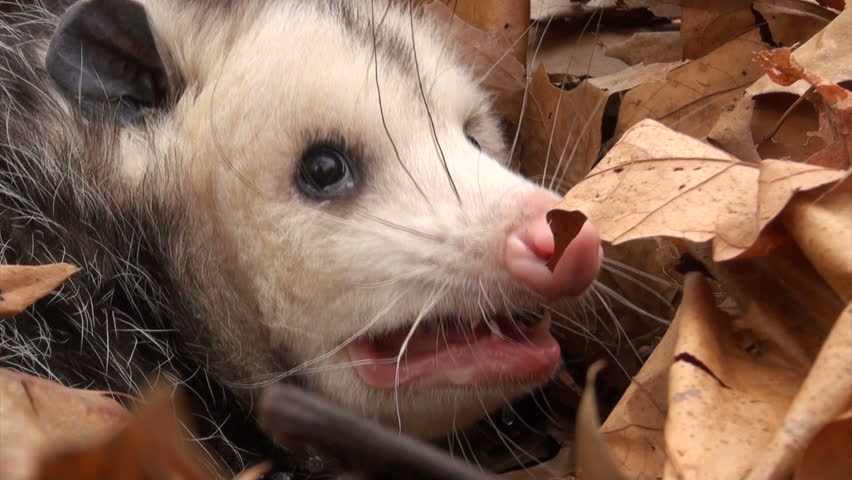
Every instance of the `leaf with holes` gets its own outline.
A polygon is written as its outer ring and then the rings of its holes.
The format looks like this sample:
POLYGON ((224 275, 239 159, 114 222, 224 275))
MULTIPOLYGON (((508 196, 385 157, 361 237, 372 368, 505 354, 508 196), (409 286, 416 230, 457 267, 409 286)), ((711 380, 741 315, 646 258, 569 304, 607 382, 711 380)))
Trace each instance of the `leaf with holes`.
POLYGON ((742 162, 704 143, 673 131, 652 120, 645 120, 629 131, 582 183, 567 194, 560 205, 548 215, 557 240, 557 252, 561 253, 588 217, 597 227, 603 240, 616 244, 639 238, 661 236, 697 242, 713 241, 714 260, 721 261, 737 257, 754 247, 762 230, 779 214, 790 199, 798 192, 833 184, 844 178, 846 172, 793 162, 765 161, 758 165, 742 162))

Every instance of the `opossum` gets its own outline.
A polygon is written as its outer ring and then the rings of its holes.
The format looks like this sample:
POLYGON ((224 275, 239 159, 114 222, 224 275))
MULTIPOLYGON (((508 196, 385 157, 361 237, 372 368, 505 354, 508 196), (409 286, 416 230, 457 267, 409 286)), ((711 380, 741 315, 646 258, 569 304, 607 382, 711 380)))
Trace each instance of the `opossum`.
POLYGON ((546 265, 555 243, 545 216, 560 197, 509 169, 509 148, 491 97, 460 59, 441 27, 408 1, 377 0, 84 0, 6 4, 0 25, 0 262, 15 264, 73 263, 82 269, 58 290, 14 319, 1 322, 0 364, 72 385, 138 394, 158 376, 184 384, 192 393, 199 428, 214 454, 234 470, 248 457, 269 455, 273 447, 255 427, 251 405, 262 386, 279 381, 293 382, 348 409, 412 435, 433 439, 465 426, 549 380, 560 362, 560 349, 542 315, 542 304, 559 297, 579 295, 593 282, 603 257, 597 232, 587 222, 552 272, 546 265))

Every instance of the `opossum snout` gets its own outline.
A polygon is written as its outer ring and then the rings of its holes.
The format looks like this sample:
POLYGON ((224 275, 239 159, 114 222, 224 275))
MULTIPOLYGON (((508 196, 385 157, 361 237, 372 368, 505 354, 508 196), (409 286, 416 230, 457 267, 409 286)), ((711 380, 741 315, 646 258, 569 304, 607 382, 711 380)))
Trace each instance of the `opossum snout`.
POLYGON ((577 296, 589 287, 597 275, 602 261, 602 251, 598 232, 591 223, 586 222, 577 236, 565 250, 553 272, 545 265, 554 253, 554 238, 546 219, 547 212, 555 206, 557 202, 553 195, 542 191, 533 190, 522 194, 518 200, 524 211, 528 212, 522 222, 508 232, 503 253, 504 266, 512 276, 551 300, 565 296, 577 296))

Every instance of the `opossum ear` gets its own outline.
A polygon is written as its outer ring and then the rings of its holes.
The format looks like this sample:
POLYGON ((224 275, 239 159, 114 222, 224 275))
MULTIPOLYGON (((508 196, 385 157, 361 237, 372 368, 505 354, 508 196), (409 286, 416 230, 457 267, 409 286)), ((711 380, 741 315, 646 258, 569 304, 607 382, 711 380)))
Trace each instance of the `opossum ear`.
POLYGON ((168 77, 162 60, 158 52, 145 10, 142 5, 133 0, 81 0, 68 9, 51 40, 46 57, 46 66, 49 73, 65 93, 78 102, 85 113, 90 113, 99 105, 110 105, 117 107, 123 121, 132 121, 140 117, 144 108, 163 106, 168 96, 168 77))

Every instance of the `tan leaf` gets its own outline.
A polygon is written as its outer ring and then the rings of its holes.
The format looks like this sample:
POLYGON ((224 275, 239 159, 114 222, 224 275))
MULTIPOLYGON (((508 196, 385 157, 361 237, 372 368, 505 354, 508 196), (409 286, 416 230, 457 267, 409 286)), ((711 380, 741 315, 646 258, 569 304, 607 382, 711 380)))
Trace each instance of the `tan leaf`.
POLYGON ((844 172, 792 162, 764 161, 759 166, 741 162, 708 145, 675 132, 652 120, 646 120, 630 130, 584 180, 570 191, 559 206, 548 214, 557 242, 557 259, 587 217, 597 226, 603 240, 616 244, 643 237, 663 236, 698 242, 713 240, 715 261, 728 260, 744 253, 756 242, 761 231, 782 209, 795 193, 836 182, 844 177, 844 172))
MULTIPOLYGON (((602 27, 595 32, 580 34, 575 26, 569 23, 554 21, 546 24, 546 32, 542 38, 534 39, 530 56, 531 66, 529 71, 534 71, 544 63, 548 73, 555 75, 567 75, 569 79, 579 79, 589 77, 596 77, 613 74, 626 69, 629 65, 618 59, 605 54, 606 46, 621 43, 628 39, 631 33, 621 30, 602 27)), ((545 31, 545 27, 539 27, 538 31, 545 31)))
POLYGON ((761 41, 758 29, 752 30, 728 42, 699 59, 688 63, 670 72, 665 80, 646 84, 633 89, 624 96, 621 106, 615 135, 617 139, 629 128, 644 119, 655 119, 676 130, 696 138, 703 138, 708 134, 722 112, 733 105, 747 87, 764 73, 753 61, 754 55, 768 47, 761 41))
MULTIPOLYGON (((748 87, 734 108, 724 110, 717 123, 708 135, 708 140, 744 160, 756 161, 760 158, 778 158, 783 155, 799 161, 803 161, 825 146, 819 138, 812 138, 811 130, 816 130, 817 113, 808 101, 797 101, 809 88, 807 81, 799 80, 786 88, 774 82, 765 74, 748 87), (795 103, 796 109, 787 112, 795 103)), ((838 83, 852 79, 852 59, 849 52, 849 46, 852 42, 852 13, 844 11, 803 45, 793 52, 793 59, 809 71, 817 73, 828 82, 838 83)))
POLYGON ((525 104, 521 133, 525 148, 522 170, 529 177, 545 176, 545 186, 550 183, 562 190, 583 178, 599 156, 601 136, 600 124, 608 94, 586 82, 571 90, 567 91, 552 85, 542 66, 533 73, 528 90, 518 93, 515 102, 525 104))
POLYGON ((582 397, 578 413, 575 435, 577 462, 577 475, 580 480, 616 480, 625 478, 619 470, 606 443, 601 435, 599 416, 595 391, 595 378, 604 365, 602 361, 589 366, 587 377, 587 384, 582 397))
POLYGON ((806 69, 797 63, 792 57, 790 49, 782 48, 763 53, 757 58, 759 62, 775 82, 787 86, 803 78, 814 87, 815 93, 806 94, 806 98, 815 105, 820 114, 820 135, 828 146, 807 159, 808 163, 843 169, 852 167, 852 92, 834 83, 827 81, 817 74, 806 69))
MULTIPOLYGON (((852 401, 852 369, 849 364, 852 359, 852 302, 841 314, 828 337, 825 341, 810 370, 771 441, 762 449, 753 469, 749 473, 746 478, 754 480, 787 478, 792 472, 795 464, 804 453, 808 445, 818 432, 847 409, 852 401)), ((846 473, 852 475, 852 469, 846 473)))
POLYGON ((703 56, 750 30, 754 27, 755 20, 751 8, 751 1, 745 0, 683 0, 679 2, 683 9, 682 14, 681 32, 684 58, 695 59, 703 56))
POLYGON ((629 479, 653 480, 658 478, 667 457, 663 433, 667 409, 668 373, 671 363, 680 322, 676 317, 672 324, 603 424, 601 433, 612 451, 620 471, 629 479))
POLYGON ((742 478, 754 465, 755 460, 769 442, 801 381, 803 373, 795 364, 791 364, 780 351, 765 339, 756 338, 750 333, 747 315, 757 315, 759 311, 752 311, 743 318, 736 319, 716 309, 712 291, 702 275, 693 273, 686 276, 683 302, 677 316, 681 322, 675 352, 675 360, 671 368, 668 398, 669 409, 665 432, 669 456, 668 478, 742 478))
POLYGON ((794 480, 845 480, 852 477, 852 455, 848 455, 852 448, 852 412, 848 412, 838 420, 829 424, 816 435, 805 452, 795 471, 794 480))
POLYGON ((783 217, 784 225, 803 251, 810 262, 833 289, 846 303, 852 301, 852 194, 849 187, 851 182, 847 180, 842 187, 822 195, 806 194, 796 198, 785 211, 783 217))
POLYGON ((624 41, 606 46, 605 55, 617 58, 630 65, 670 62, 679 62, 682 57, 681 37, 679 32, 637 32, 624 41))
MULTIPOLYGON (((515 58, 521 65, 526 64, 528 28, 530 20, 530 2, 507 2, 500 0, 479 0, 474 2, 457 0, 440 0, 450 7, 457 16, 468 24, 483 31, 494 32, 502 32, 502 36, 509 40, 509 48, 501 51, 500 56, 510 50, 515 58)), ((486 46, 489 44, 480 44, 486 46)))
POLYGON ((33 479, 38 457, 51 447, 92 444, 124 424, 129 416, 126 410, 112 399, 100 392, 67 388, 54 382, 5 369, 0 369, 0 438, 0 479, 33 479))
POLYGON ((837 16, 831 11, 809 2, 800 0, 755 0, 752 7, 762 15, 766 21, 771 32, 772 38, 775 44, 781 46, 791 46, 805 42, 822 29, 837 16))
POLYGON ((201 461, 202 456, 187 439, 187 432, 184 426, 185 418, 181 401, 173 401, 171 390, 162 387, 149 396, 146 403, 123 428, 99 442, 76 446, 57 444, 53 451, 42 458, 35 478, 61 478, 65 480, 94 480, 110 478, 119 478, 127 480, 157 480, 166 478, 178 480, 207 480, 223 477, 201 461))
POLYGON ((0 318, 8 318, 16 315, 55 289, 70 276, 80 269, 70 264, 61 263, 56 264, 37 266, 13 265, 0 265, 0 318))

